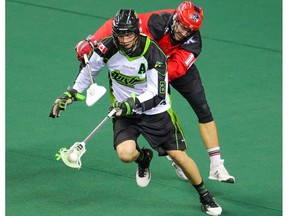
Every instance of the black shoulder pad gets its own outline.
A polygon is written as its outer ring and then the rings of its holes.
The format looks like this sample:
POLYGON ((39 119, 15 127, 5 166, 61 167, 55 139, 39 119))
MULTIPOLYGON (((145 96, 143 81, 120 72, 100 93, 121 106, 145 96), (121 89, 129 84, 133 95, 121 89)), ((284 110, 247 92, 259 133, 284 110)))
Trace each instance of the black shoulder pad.
POLYGON ((149 19, 148 22, 148 28, 152 35, 156 41, 160 40, 164 35, 168 26, 170 18, 171 18, 172 14, 164 12, 163 13, 157 14, 152 14, 149 19))
POLYGON ((94 52, 95 52, 100 56, 107 60, 111 58, 118 50, 113 41, 112 35, 97 42, 94 47, 94 52))
POLYGON ((151 40, 150 39, 150 44, 149 48, 145 54, 144 55, 148 62, 148 69, 150 69, 155 68, 160 74, 165 75, 165 74, 167 71, 167 58, 165 54, 155 41, 151 40))
POLYGON ((202 47, 202 42, 200 32, 198 29, 197 31, 193 32, 191 36, 186 39, 185 42, 182 43, 180 47, 182 49, 184 49, 188 51, 193 53, 196 57, 197 56, 201 53, 202 47))

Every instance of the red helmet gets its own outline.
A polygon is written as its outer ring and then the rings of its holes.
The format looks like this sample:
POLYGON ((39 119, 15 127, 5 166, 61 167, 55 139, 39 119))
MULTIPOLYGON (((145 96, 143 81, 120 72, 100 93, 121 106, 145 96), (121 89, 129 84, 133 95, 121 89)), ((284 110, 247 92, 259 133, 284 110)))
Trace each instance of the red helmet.
POLYGON ((199 29, 201 27, 203 19, 203 11, 201 7, 195 5, 189 1, 184 1, 186 2, 182 2, 176 10, 176 19, 178 19, 183 25, 189 29, 194 31, 199 29))

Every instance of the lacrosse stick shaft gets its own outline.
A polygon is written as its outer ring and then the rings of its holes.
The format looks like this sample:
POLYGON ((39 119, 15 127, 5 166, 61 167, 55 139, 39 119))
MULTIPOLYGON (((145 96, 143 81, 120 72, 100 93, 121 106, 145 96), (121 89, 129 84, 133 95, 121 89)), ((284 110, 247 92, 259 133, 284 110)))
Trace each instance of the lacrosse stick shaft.
POLYGON ((90 67, 88 58, 87 54, 84 54, 84 60, 89 72, 90 77, 92 85, 94 83, 94 79, 93 79, 91 67, 90 67))
POLYGON ((87 136, 83 142, 86 143, 90 140, 101 127, 116 113, 116 109, 112 109, 114 110, 110 111, 110 113, 108 113, 108 115, 98 124, 100 125, 97 125, 95 129, 87 136))

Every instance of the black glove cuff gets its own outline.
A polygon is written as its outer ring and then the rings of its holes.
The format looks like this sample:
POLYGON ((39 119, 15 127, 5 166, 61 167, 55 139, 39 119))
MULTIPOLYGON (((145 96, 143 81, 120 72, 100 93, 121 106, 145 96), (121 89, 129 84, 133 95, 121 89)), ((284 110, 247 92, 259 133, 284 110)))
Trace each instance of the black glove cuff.
POLYGON ((141 105, 141 104, 138 98, 136 96, 135 101, 135 107, 136 109, 142 106, 141 105))

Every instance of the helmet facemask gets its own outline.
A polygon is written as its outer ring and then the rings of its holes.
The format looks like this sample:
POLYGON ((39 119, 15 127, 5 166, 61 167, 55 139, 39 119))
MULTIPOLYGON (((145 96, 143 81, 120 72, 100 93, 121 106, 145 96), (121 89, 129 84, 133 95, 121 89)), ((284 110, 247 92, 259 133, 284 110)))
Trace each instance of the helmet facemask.
POLYGON ((120 50, 128 55, 130 55, 138 46, 138 36, 140 35, 136 35, 133 31, 132 33, 118 34, 114 34, 113 32, 113 38, 114 42, 116 45, 120 50), (130 45, 129 47, 126 45, 130 45), (125 37, 125 41, 124 39, 125 37), (131 41, 130 39, 131 37, 131 41))

